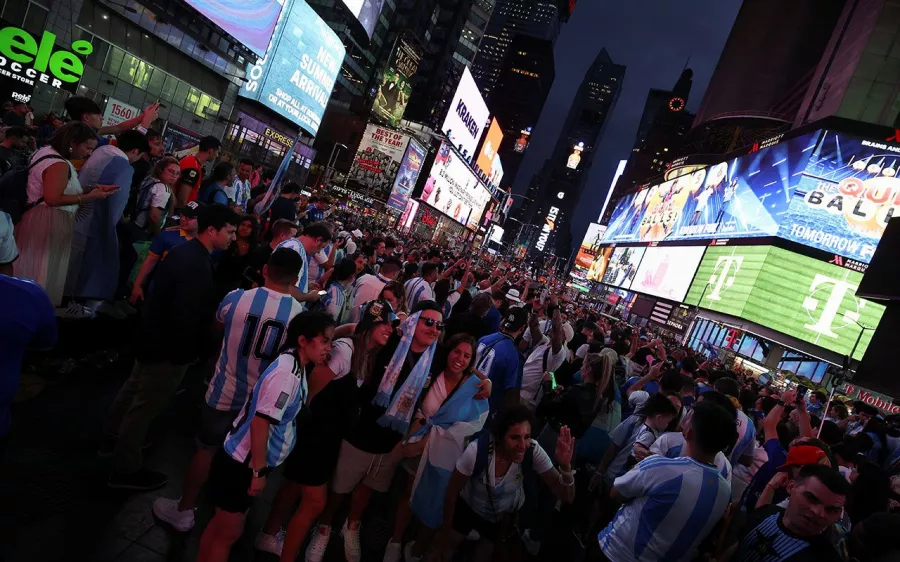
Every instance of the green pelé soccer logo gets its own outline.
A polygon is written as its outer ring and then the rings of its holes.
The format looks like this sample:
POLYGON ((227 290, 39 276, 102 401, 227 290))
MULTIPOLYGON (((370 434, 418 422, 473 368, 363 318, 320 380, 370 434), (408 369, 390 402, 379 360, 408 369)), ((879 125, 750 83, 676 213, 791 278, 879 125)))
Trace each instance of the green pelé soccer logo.
POLYGON ((28 84, 43 83, 60 89, 66 84, 72 84, 79 81, 84 71, 84 64, 77 55, 86 56, 92 53, 93 47, 89 41, 77 40, 71 44, 71 51, 56 48, 56 35, 44 30, 38 40, 30 33, 20 28, 9 26, 0 30, 0 74, 28 84))

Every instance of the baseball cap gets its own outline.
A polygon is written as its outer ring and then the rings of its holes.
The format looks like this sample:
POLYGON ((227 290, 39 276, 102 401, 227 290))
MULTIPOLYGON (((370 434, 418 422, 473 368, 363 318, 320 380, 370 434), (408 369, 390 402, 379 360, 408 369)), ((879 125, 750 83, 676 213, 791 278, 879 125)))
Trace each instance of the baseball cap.
POLYGON ((362 312, 360 320, 355 329, 355 333, 360 333, 368 329, 377 324, 386 323, 391 322, 391 317, 392 309, 389 303, 382 299, 370 301, 366 305, 362 312))
POLYGON ((503 328, 509 331, 514 332, 526 326, 528 322, 528 317, 529 313, 524 308, 516 307, 517 308, 512 308, 508 311, 503 320, 503 328))
POLYGON ((522 302, 520 296, 520 292, 516 289, 513 288, 508 291, 505 296, 506 299, 515 302, 522 302))
POLYGON ((355 238, 361 238, 363 237, 363 233, 358 229, 356 229, 350 232, 355 238))
POLYGON ((819 464, 821 460, 827 458, 826 453, 818 447, 811 445, 797 445, 789 449, 786 462, 777 468, 779 471, 788 469, 792 467, 796 467, 813 464, 819 464))
POLYGON ((180 217, 197 218, 205 205, 197 201, 192 201, 183 206, 177 207, 175 210, 175 215, 180 217))

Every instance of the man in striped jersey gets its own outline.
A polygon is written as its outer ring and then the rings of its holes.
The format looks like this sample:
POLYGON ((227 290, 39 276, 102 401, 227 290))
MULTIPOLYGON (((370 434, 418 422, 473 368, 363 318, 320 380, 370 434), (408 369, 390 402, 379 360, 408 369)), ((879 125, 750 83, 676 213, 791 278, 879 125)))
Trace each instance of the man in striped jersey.
POLYGON ((413 310, 419 301, 428 300, 434 301, 433 283, 438 279, 438 265, 430 262, 426 262, 421 265, 420 275, 405 282, 404 288, 407 310, 413 310))
POLYGON ((827 466, 814 464, 803 467, 794 481, 789 485, 790 501, 785 509, 774 506, 758 510, 752 515, 740 534, 738 543, 730 560, 734 562, 838 562, 843 560, 829 538, 829 529, 841 518, 847 496, 850 492, 850 485, 842 474, 827 466))
POLYGON ((217 321, 224 326, 225 336, 213 377, 209 384, 201 417, 201 427, 196 439, 198 447, 186 472, 181 500, 158 497, 153 506, 154 515, 182 533, 188 531, 194 526, 194 511, 199 493, 207 478, 214 454, 222 444, 239 410, 244 406, 250 392, 260 375, 276 357, 285 340, 288 325, 293 318, 301 312, 302 305, 290 295, 303 265, 302 259, 297 253, 284 248, 275 250, 263 270, 265 286, 250 290, 237 289, 228 294, 219 306, 216 316, 217 321))
POLYGON ((642 461, 633 469, 616 479, 610 495, 614 500, 626 502, 618 511, 614 519, 598 536, 601 558, 616 562, 687 562, 695 559, 699 545, 709 534, 725 512, 731 497, 730 487, 713 464, 716 454, 732 444, 734 431, 730 414, 713 403, 699 403, 694 409, 690 426, 686 431, 686 440, 683 457, 671 459, 655 455, 642 461))
MULTIPOLYGON (((739 464, 746 466, 752 465, 756 447, 756 429, 754 424, 742 410, 738 407, 736 421, 737 437, 729 457, 732 466, 739 464)), ((735 403, 739 396, 740 390, 740 384, 734 378, 724 377, 716 381, 714 387, 716 391, 733 398, 735 403)))
POLYGON ((309 272, 309 259, 319 253, 332 239, 332 234, 328 226, 321 222, 317 222, 306 226, 298 237, 284 241, 277 247, 291 249, 300 255, 303 261, 303 265, 295 287, 291 289, 291 293, 297 301, 302 302, 305 310, 308 303, 316 301, 320 298, 318 290, 309 290, 310 279, 309 272))

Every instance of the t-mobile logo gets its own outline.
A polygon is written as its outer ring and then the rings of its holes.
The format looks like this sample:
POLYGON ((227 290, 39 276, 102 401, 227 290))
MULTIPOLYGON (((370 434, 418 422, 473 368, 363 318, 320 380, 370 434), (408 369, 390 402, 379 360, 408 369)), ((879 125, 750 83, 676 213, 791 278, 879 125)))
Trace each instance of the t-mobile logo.
POLYGON ((856 299, 853 295, 857 289, 857 285, 846 281, 832 278, 826 275, 817 274, 809 288, 810 295, 804 299, 803 306, 810 314, 811 323, 803 325, 808 329, 819 334, 833 338, 840 337, 834 330, 843 328, 859 320, 861 309, 866 305, 864 300, 856 299), (846 297, 852 299, 854 311, 845 307, 842 312, 842 306, 846 297), (834 326, 835 322, 839 315, 844 325, 834 326), (823 299, 816 296, 827 291, 827 296, 823 299), (820 306, 824 301, 824 305, 819 313, 820 306), (818 318, 814 317, 819 312, 818 318))
POLYGON ((743 257, 733 255, 718 258, 714 271, 710 277, 708 284, 712 286, 714 290, 707 296, 707 300, 722 301, 721 295, 722 291, 732 286, 741 267, 743 262, 743 257))

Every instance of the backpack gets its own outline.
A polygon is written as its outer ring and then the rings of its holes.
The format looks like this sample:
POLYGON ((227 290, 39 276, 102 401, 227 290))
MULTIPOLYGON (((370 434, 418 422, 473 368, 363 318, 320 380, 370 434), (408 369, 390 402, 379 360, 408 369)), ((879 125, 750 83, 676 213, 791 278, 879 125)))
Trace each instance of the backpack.
MULTIPOLYGON (((27 189, 29 173, 34 166, 46 159, 53 159, 65 162, 67 160, 56 154, 48 154, 39 158, 25 167, 14 168, 0 176, 0 210, 7 213, 15 225, 19 222, 24 214, 45 200, 42 196, 32 203, 28 203, 27 189)), ((71 166, 68 170, 69 179, 71 179, 71 166)))

